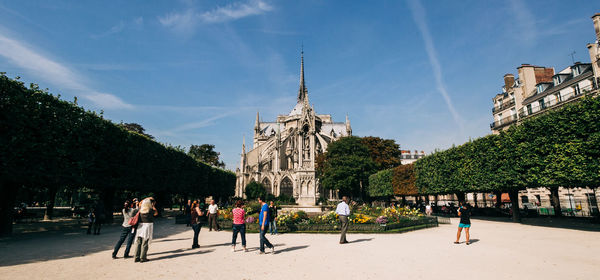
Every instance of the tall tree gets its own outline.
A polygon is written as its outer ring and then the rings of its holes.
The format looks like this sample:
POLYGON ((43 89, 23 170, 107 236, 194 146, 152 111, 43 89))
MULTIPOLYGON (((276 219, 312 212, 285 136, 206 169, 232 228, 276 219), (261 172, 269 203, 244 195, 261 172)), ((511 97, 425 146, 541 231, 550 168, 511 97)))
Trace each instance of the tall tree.
POLYGON ((351 195, 363 198, 368 184, 368 179, 371 174, 376 171, 376 165, 371 158, 369 151, 365 144, 360 140, 362 139, 353 135, 348 137, 344 137, 328 145, 321 164, 317 166, 317 173, 321 181, 324 188, 338 191, 342 195, 351 195))
POLYGON ((224 168, 225 166, 224 162, 219 160, 220 153, 215 151, 215 145, 209 144, 204 144, 200 145, 191 145, 190 149, 189 149, 188 153, 192 158, 210 165, 216 167, 224 168))
POLYGON ((369 151, 372 160, 375 162, 377 170, 383 170, 393 168, 401 164, 401 153, 400 146, 392 139, 384 139, 377 137, 369 136, 361 138, 362 143, 366 145, 369 151))

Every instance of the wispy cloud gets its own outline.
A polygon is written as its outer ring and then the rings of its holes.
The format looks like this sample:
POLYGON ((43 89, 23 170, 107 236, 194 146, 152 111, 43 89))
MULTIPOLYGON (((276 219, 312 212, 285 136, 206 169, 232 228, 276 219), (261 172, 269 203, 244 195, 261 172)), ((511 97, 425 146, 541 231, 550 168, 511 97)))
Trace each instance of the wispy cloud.
POLYGON ((110 36, 110 35, 117 34, 121 32, 127 28, 138 29, 139 29, 143 26, 144 22, 143 17, 138 17, 130 21, 124 22, 126 21, 121 21, 117 24, 113 26, 108 30, 104 32, 97 34, 93 34, 89 36, 93 39, 98 39, 110 36))
POLYGON ((70 89, 80 93, 82 97, 91 101, 97 105, 105 109, 129 109, 133 107, 122 100, 118 97, 108 93, 99 92, 87 86, 87 79, 69 68, 60 63, 55 61, 41 53, 36 51, 22 42, 2 34, 0 34, 0 56, 4 57, 11 63, 26 70, 36 76, 42 79, 55 84, 63 88, 70 89))
POLYGON ((272 6, 265 2, 260 0, 254 0, 244 3, 240 2, 234 3, 224 6, 218 7, 212 10, 203 12, 197 12, 192 6, 183 12, 174 12, 158 18, 159 22, 164 26, 172 29, 178 32, 188 32, 193 31, 196 26, 201 23, 209 24, 214 23, 218 23, 232 21, 251 16, 261 15, 272 10, 272 6))
POLYGON ((509 2, 512 13, 515 17, 515 21, 518 27, 517 29, 521 36, 517 36, 523 43, 529 46, 535 43, 537 38, 537 34, 535 18, 531 12, 528 9, 525 3, 521 0, 510 0, 509 2))
POLYGON ((443 97, 450 113, 462 132, 464 129, 464 123, 460 115, 455 108, 449 93, 443 80, 442 68, 437 56, 437 54, 432 37, 427 24, 425 11, 419 0, 409 0, 408 3, 415 22, 419 30, 424 41, 430 64, 432 68, 437 88, 440 93, 443 97))

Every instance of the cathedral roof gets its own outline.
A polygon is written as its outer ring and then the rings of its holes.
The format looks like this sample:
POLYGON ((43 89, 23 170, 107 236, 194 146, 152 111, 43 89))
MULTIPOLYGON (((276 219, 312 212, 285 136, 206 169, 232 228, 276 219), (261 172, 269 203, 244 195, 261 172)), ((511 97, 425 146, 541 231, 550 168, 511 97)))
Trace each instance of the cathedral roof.
POLYGON ((347 136, 346 125, 345 123, 323 123, 321 129, 321 134, 330 135, 331 135, 332 129, 334 133, 334 137, 347 136))
POLYGON ((302 113, 303 104, 299 102, 298 102, 289 114, 289 116, 299 115, 303 114, 302 113))

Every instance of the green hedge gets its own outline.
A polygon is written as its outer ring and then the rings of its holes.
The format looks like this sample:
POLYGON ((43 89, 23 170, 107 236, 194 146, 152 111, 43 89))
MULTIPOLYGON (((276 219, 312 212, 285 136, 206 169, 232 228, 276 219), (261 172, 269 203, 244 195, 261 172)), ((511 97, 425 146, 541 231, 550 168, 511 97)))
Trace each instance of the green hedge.
POLYGON ((112 199, 116 190, 126 190, 153 193, 160 198, 172 194, 230 196, 234 194, 235 176, 232 172, 211 167, 203 163, 195 161, 180 149, 163 145, 142 135, 130 132, 106 119, 94 112, 85 110, 73 102, 68 102, 39 89, 34 83, 27 89, 22 82, 11 79, 2 74, 0 78, 0 185, 2 196, 0 203, 0 234, 10 232, 12 209, 17 190, 24 187, 49 193, 48 197, 53 197, 59 187, 67 187, 75 189, 82 187, 91 188, 102 194, 107 213, 112 214, 112 199))

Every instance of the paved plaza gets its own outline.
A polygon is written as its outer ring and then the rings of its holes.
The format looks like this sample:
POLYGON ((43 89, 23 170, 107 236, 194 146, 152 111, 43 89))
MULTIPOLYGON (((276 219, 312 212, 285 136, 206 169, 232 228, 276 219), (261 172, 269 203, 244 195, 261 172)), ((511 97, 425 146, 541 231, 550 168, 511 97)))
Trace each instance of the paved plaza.
POLYGON ((452 218, 452 224, 400 234, 349 234, 350 244, 340 245, 336 234, 285 234, 268 237, 276 246, 276 254, 258 255, 258 234, 247 234, 249 252, 230 252, 231 231, 209 232, 203 227, 200 236, 200 249, 191 249, 192 230, 182 225, 175 225, 172 219, 158 221, 155 230, 155 238, 150 247, 149 262, 140 264, 130 259, 111 259, 111 250, 119 235, 119 226, 106 227, 100 236, 90 236, 78 231, 34 233, 0 241, 0 279, 118 279, 127 275, 149 279, 401 279, 595 279, 600 273, 600 232, 593 230, 578 230, 481 220, 473 220, 472 245, 452 244, 458 220, 452 218))

